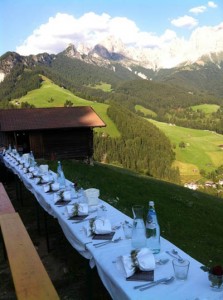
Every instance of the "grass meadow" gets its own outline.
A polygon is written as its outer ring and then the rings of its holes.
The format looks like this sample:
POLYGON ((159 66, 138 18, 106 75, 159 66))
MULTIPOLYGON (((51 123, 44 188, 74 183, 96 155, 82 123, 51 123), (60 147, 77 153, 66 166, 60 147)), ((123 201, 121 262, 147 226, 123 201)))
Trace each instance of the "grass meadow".
POLYGON ((219 105, 211 104, 201 104, 199 105, 191 106, 192 110, 196 111, 199 110, 203 112, 207 115, 211 114, 215 112, 217 112, 217 110, 218 110, 220 106, 219 105))
POLYGON ((64 89, 65 88, 60 87, 47 78, 43 76, 44 81, 43 82, 41 88, 33 90, 29 92, 24 96, 19 99, 13 100, 12 103, 20 106, 22 102, 27 102, 34 105, 39 108, 44 107, 48 108, 49 107, 63 107, 66 100, 73 102, 73 106, 91 106, 95 111, 107 125, 105 128, 94 129, 98 132, 104 132, 108 134, 112 137, 119 137, 120 134, 116 126, 112 120, 108 117, 107 113, 108 105, 103 103, 99 103, 91 101, 86 100, 76 96, 68 90, 64 89))
POLYGON ((214 132, 210 131, 202 130, 198 130, 177 126, 170 124, 159 122, 152 120, 148 120, 156 125, 159 129, 163 131, 170 140, 172 145, 174 145, 174 150, 176 154, 176 160, 174 165, 179 167, 181 174, 182 181, 187 181, 189 177, 191 179, 200 179, 199 171, 202 169, 208 172, 213 170, 222 165, 223 161, 223 150, 218 146, 223 144, 223 136, 214 132), (185 148, 181 148, 179 145, 181 141, 185 143, 185 148))
POLYGON ((149 116, 156 117, 157 115, 155 112, 140 105, 135 105, 135 110, 138 111, 142 112, 145 116, 149 116))

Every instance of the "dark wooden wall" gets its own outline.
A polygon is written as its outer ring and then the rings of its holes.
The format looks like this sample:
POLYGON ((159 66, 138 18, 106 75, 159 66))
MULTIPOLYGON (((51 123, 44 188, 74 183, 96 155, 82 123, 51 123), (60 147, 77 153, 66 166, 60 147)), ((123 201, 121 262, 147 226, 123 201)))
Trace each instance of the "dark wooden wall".
MULTIPOLYGON (((29 148, 33 151, 35 158, 54 159, 90 159, 93 155, 93 132, 92 128, 76 128, 72 129, 60 129, 52 130, 30 131, 25 131, 29 136, 29 148)), ((4 136, 4 141, 11 141, 13 147, 15 143, 14 138, 13 140, 14 133, 2 133, 4 136)))
POLYGON ((48 131, 43 131, 42 134, 43 143, 44 151, 44 159, 70 159, 68 158, 84 159, 89 158, 93 156, 93 130, 90 128, 79 128, 77 129, 71 129, 73 130, 64 129, 48 131))

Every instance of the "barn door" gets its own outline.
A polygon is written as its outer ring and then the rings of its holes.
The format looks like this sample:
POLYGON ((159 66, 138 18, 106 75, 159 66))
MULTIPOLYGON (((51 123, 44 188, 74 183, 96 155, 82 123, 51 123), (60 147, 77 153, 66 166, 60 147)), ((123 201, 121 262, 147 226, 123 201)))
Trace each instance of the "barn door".
POLYGON ((29 137, 30 141, 30 150, 32 150, 35 158, 43 158, 44 156, 44 150, 43 143, 42 134, 37 132, 38 133, 32 132, 29 137))

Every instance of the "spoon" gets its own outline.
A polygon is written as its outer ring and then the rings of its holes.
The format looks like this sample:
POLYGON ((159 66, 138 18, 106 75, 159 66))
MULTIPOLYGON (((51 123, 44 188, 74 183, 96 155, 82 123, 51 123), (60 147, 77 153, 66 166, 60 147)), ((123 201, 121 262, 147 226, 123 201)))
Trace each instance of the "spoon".
POLYGON ((112 230, 117 230, 121 228, 121 225, 117 225, 113 227, 112 230))
POLYGON ((163 265, 169 262, 169 259, 158 259, 157 261, 156 259, 156 264, 161 265, 163 265))
MULTIPOLYGON (((171 251, 167 251, 165 252, 174 258, 179 260, 179 262, 183 262, 184 261, 178 254, 174 254, 173 251, 169 252, 171 251)), ((176 251, 175 249, 174 251, 176 251)))
POLYGON ((178 261, 179 260, 183 262, 185 260, 179 255, 177 250, 173 249, 172 252, 172 253, 178 257, 178 261))
POLYGON ((171 284, 169 283, 173 282, 174 278, 173 276, 165 278, 164 278, 153 282, 148 285, 144 287, 139 288, 140 291, 144 291, 161 283, 167 284, 171 284))

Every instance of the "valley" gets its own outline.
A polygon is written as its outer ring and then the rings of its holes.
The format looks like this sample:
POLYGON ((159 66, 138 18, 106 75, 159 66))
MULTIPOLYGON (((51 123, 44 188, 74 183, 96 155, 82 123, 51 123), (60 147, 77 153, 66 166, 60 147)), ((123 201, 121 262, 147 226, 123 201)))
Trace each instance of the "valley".
POLYGON ((97 46, 97 56, 90 54, 83 56, 71 45, 57 56, 46 53, 25 57, 13 52, 7 52, 0 59, 0 73, 4 74, 5 78, 0 84, 0 108, 20 108, 78 106, 90 105, 103 120, 107 124, 107 128, 99 128, 94 131, 94 153, 96 161, 125 168, 154 178, 179 184, 183 184, 187 182, 204 182, 208 180, 219 180, 223 175, 221 168, 223 155, 222 147, 223 119, 222 80, 223 76, 221 54, 216 61, 212 57, 201 57, 202 64, 196 62, 185 65, 180 65, 171 69, 148 69, 129 60, 127 65, 125 59, 121 56, 110 55, 108 50, 97 46))
MULTIPOLYGON (((181 183, 192 182, 190 181, 196 182, 202 179, 202 175, 200 174, 200 170, 203 170, 207 173, 211 172, 222 165, 223 159, 223 150, 218 146, 223 144, 223 136, 212 131, 187 128, 146 118, 150 122, 160 129, 168 138, 176 155, 173 165, 174 168, 179 167, 181 183), (183 148, 179 145, 183 143, 183 148)), ((108 104, 86 100, 75 95, 70 91, 55 84, 49 79, 43 76, 43 81, 40 88, 31 91, 21 98, 12 100, 12 104, 19 107, 27 103, 36 107, 60 107, 64 106, 67 100, 73 106, 86 106, 90 105, 105 122, 108 127, 95 129, 96 133, 106 134, 113 138, 121 137, 121 135, 116 125, 107 114, 108 104)), ((207 115, 215 111, 220 107, 217 105, 209 105, 205 104, 192 107, 195 110, 199 109, 204 111, 207 115)), ((156 113, 151 110, 147 109, 140 105, 136 105, 135 109, 140 111, 146 115, 156 116, 156 113)), ((93 87, 95 88, 102 89, 110 93, 110 88, 108 84, 101 83, 93 87)))

